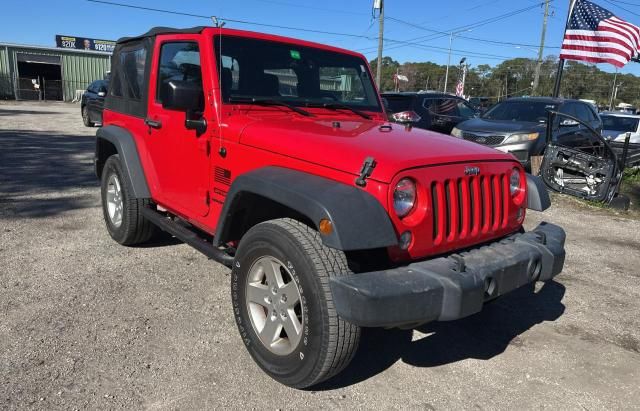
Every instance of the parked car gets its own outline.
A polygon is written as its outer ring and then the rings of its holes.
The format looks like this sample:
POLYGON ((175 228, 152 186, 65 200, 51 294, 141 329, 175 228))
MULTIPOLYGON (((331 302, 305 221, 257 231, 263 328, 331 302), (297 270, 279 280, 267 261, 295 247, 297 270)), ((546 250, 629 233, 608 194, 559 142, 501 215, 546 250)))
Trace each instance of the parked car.
POLYGON ((81 100, 81 112, 84 125, 88 127, 92 127, 98 124, 102 124, 102 118, 104 101, 108 88, 108 80, 96 80, 89 85, 83 94, 81 100))
POLYGON ((483 113, 492 106, 492 99, 488 97, 472 97, 468 99, 469 103, 469 104, 481 113, 483 113))
MULTIPOLYGON (((499 103, 493 107, 480 117, 460 123, 453 129, 451 134, 456 137, 493 147, 499 150, 514 155, 526 168, 530 168, 530 157, 543 154, 546 144, 548 110, 557 111, 577 118, 585 122, 598 131, 602 131, 602 122, 592 105, 578 100, 542 97, 531 97, 529 98, 512 98, 499 103)), ((566 118, 557 117, 552 127, 552 140, 565 146, 574 147, 580 147, 591 143, 591 135, 584 126, 573 120, 566 118)))
POLYGON ((599 114, 603 124, 603 129, 602 134, 607 140, 619 142, 624 142, 626 138, 627 133, 631 133, 630 138, 630 143, 635 144, 640 144, 640 115, 628 114, 617 112, 606 112, 599 114))
POLYGON ((359 53, 296 39, 224 28, 202 27, 175 29, 159 27, 139 36, 120 39, 114 49, 112 75, 104 112, 104 126, 97 132, 95 162, 106 229, 114 241, 126 246, 148 242, 159 227, 230 269, 230 315, 234 316, 242 342, 257 364, 275 380, 298 389, 312 386, 338 374, 353 359, 362 327, 412 327, 433 321, 455 320, 479 312, 485 303, 526 284, 553 279, 563 268, 565 232, 556 225, 544 223, 526 233, 523 226, 527 208, 543 211, 551 202, 540 178, 528 175, 512 156, 442 134, 389 123, 365 56, 359 53))
POLYGON ((401 93, 382 93, 382 97, 387 101, 386 106, 387 112, 395 122, 409 124, 416 127, 439 132, 449 134, 456 124, 479 115, 479 111, 462 98, 443 93, 431 92, 403 92, 401 93))

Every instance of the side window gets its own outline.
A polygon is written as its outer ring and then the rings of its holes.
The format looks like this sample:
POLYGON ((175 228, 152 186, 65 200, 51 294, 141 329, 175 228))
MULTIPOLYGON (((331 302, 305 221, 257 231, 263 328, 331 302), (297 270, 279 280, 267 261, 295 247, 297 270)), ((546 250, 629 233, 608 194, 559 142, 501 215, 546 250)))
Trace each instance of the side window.
POLYGON ((267 90, 272 93, 264 93, 267 95, 274 95, 298 97, 298 78, 296 73, 290 68, 280 68, 276 69, 267 69, 263 70, 263 86, 266 88, 270 86, 274 90, 267 90))
MULTIPOLYGON (((575 117, 579 118, 576 109, 576 104, 574 103, 568 103, 564 105, 558 110, 561 114, 562 113, 575 117)), ((561 119, 567 119, 565 118, 567 117, 563 118, 561 119)))
POLYGON ((193 42, 172 42, 170 43, 165 43, 161 46, 158 76, 158 82, 156 94, 156 100, 162 103, 163 96, 169 82, 173 80, 193 83, 202 87, 202 77, 199 48, 197 43, 193 42))
POLYGON ((92 84, 91 82, 87 88, 87 91, 96 93, 97 91, 96 82, 92 82, 92 84))
POLYGON ((146 59, 146 48, 139 48, 137 49, 123 51, 119 53, 118 71, 114 77, 111 91, 111 95, 121 97, 125 97, 134 100, 141 100, 142 96, 142 92, 144 85, 144 79, 146 59))
POLYGON ((576 110, 579 119, 588 122, 595 120, 595 119, 594 115, 592 111, 587 105, 583 104, 578 104, 576 110))
POLYGON ((222 54, 221 59, 222 64, 221 77, 221 84, 223 91, 225 94, 225 100, 230 94, 239 90, 240 86, 240 66, 238 60, 233 57, 222 54))
POLYGON ((464 101, 460 100, 458 104, 458 108, 459 114, 461 117, 468 118, 474 117, 476 115, 476 111, 471 107, 464 101))
POLYGON ((446 116, 458 116, 458 102, 454 99, 432 99, 430 101, 429 110, 432 114, 446 116))
POLYGON ((361 103, 366 100, 366 92, 360 79, 360 74, 357 69, 350 67, 341 67, 319 66, 320 84, 320 93, 321 97, 332 97, 337 100, 341 100, 344 102, 361 103))

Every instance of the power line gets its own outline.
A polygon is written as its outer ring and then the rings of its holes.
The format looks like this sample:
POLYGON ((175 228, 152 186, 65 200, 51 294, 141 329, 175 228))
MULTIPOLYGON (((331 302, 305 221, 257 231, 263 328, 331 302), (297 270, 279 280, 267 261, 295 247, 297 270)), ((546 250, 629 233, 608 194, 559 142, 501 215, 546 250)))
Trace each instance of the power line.
MULTIPOLYGON (((434 34, 429 36, 422 36, 406 40, 405 43, 410 44, 420 43, 433 40, 447 36, 449 36, 451 32, 455 32, 469 30, 489 24, 526 12, 536 8, 543 4, 543 2, 539 2, 536 4, 531 6, 516 10, 497 16, 492 17, 472 23, 454 28, 444 31, 438 31, 438 34, 434 34)), ((386 49, 389 50, 405 47, 402 45, 391 47, 386 49)), ((371 47, 361 49, 357 50, 363 52, 366 50, 370 49, 371 47)))
MULTIPOLYGON (((219 20, 241 24, 290 30, 320 34, 332 35, 357 38, 361 38, 371 40, 377 38, 350 33, 343 33, 320 30, 270 24, 237 19, 232 19, 224 17, 218 17, 219 20)), ((89 2, 109 5, 156 12, 204 19, 211 20, 211 16, 180 12, 176 11, 142 6, 133 5, 101 0, 85 0, 89 2)))
MULTIPOLYGON (((538 45, 522 43, 494 40, 480 38, 461 35, 457 35, 458 38, 462 38, 468 40, 499 45, 515 46, 526 47, 538 47, 538 45)), ((389 16, 387 16, 386 19, 390 20, 425 31, 449 36, 450 33, 422 27, 404 20, 389 16)), ((560 46, 546 46, 546 48, 555 48, 560 49, 560 46)))
MULTIPOLYGON (((320 34, 331 35, 370 40, 377 40, 377 37, 373 37, 352 33, 347 33, 280 25, 238 19, 234 19, 223 17, 218 17, 218 19, 234 23, 289 30, 320 34)), ((115 2, 104 0, 85 0, 89 2, 133 9, 147 11, 205 19, 210 20, 212 16, 203 15, 143 6, 134 5, 115 2)), ((427 50, 434 51, 445 50, 444 48, 435 46, 430 46, 420 43, 413 42, 412 40, 407 41, 391 39, 387 38, 386 41, 397 44, 386 50, 409 46, 420 48, 427 50)), ((530 10, 538 5, 517 10, 498 16, 472 23, 461 27, 478 27, 496 21, 530 10)), ((458 52, 475 57, 499 60, 510 59, 511 57, 476 52, 464 50, 454 50, 456 56, 458 52)), ((425 36, 417 38, 419 40, 425 36)))

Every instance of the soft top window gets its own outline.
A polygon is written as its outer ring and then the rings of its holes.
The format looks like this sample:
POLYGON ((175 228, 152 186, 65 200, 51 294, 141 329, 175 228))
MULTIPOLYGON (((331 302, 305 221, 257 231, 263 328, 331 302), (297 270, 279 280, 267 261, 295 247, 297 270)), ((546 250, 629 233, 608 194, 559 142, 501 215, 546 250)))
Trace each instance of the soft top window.
POLYGON ((146 117, 150 61, 154 38, 147 38, 137 41, 132 41, 116 45, 112 59, 112 71, 109 83, 109 92, 105 101, 105 108, 114 111, 142 118, 146 117))

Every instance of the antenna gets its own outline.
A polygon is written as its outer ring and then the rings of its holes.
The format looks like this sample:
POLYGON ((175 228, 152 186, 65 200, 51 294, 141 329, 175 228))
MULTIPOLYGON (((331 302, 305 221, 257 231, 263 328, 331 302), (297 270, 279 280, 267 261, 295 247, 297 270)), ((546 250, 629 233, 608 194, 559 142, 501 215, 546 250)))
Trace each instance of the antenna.
POLYGON ((223 69, 222 52, 222 26, 224 25, 224 21, 221 25, 218 25, 218 19, 214 17, 211 18, 215 18, 214 23, 218 29, 218 35, 219 43, 217 56, 218 58, 218 64, 217 68, 218 72, 218 89, 219 97, 218 102, 216 105, 216 109, 218 120, 219 128, 218 132, 219 136, 219 148, 218 152, 221 157, 226 157, 226 150, 223 145, 223 128, 227 125, 223 123, 222 114, 222 108, 221 106, 223 97, 222 96, 222 73, 223 69))
POLYGON ((219 28, 220 28, 224 27, 225 23, 225 22, 221 20, 216 16, 212 16, 210 17, 213 23, 214 27, 219 28))

